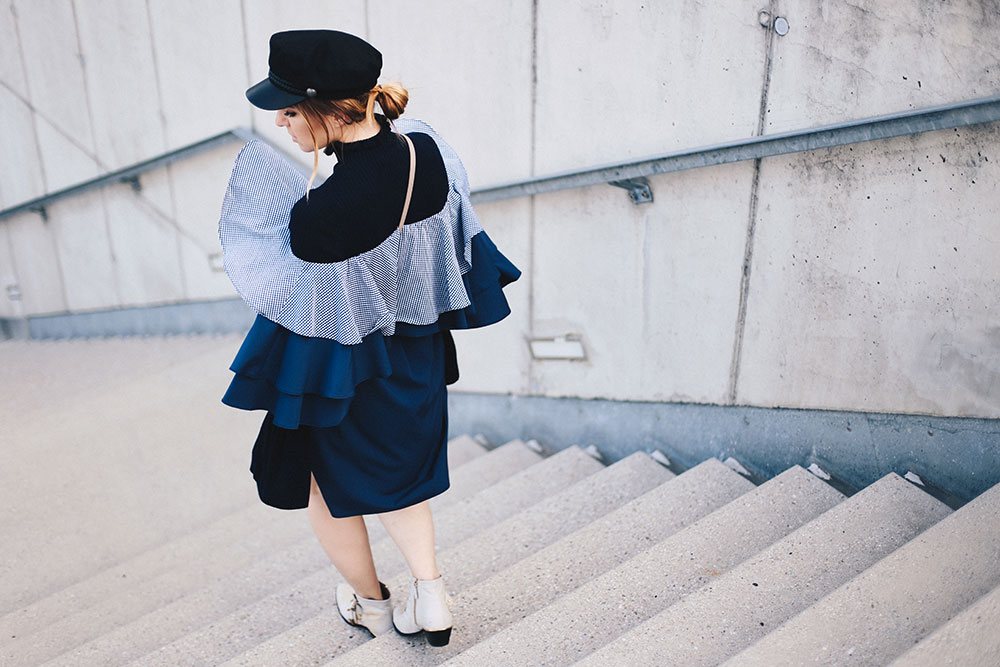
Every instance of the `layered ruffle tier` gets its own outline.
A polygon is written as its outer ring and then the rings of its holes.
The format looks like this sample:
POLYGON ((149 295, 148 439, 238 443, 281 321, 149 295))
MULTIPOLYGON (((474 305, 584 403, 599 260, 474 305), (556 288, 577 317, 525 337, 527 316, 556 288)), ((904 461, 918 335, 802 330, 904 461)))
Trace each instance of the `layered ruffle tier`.
POLYGON ((386 378, 393 374, 408 375, 406 370, 425 361, 411 340, 449 330, 475 328, 495 323, 507 316, 510 310, 502 288, 519 277, 520 272, 496 247, 484 231, 472 238, 472 265, 462 279, 470 304, 464 308, 443 313, 434 323, 423 325, 397 323, 395 336, 386 336, 377 330, 355 345, 345 345, 331 339, 301 336, 258 314, 231 367, 235 375, 222 401, 235 408, 272 412, 275 426, 291 430, 302 425, 325 427, 338 425, 348 410, 357 385, 373 378, 386 378))

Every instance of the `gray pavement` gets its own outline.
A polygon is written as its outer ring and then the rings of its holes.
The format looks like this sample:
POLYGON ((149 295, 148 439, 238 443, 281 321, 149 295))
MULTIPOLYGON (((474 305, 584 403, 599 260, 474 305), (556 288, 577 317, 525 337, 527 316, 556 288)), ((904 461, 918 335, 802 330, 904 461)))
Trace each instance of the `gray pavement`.
POLYGON ((248 472, 249 454, 261 417, 225 407, 219 402, 231 375, 227 368, 240 342, 239 336, 194 336, 186 337, 83 340, 44 342, 0 341, 0 447, 6 462, 0 469, 0 505, 5 509, 0 525, 0 614, 19 610, 41 598, 209 524, 258 501, 248 472))

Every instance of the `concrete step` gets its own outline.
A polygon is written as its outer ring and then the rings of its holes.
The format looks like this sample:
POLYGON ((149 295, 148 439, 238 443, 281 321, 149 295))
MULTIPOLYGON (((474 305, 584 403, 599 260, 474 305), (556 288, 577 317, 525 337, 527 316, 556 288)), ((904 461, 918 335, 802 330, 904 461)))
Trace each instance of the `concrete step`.
POLYGON ((735 654, 826 594, 948 515, 949 508, 894 473, 890 474, 833 508, 715 580, 577 663, 591 666, 607 664, 612 659, 625 662, 690 667, 716 665, 735 654))
POLYGON ((160 337, 126 337, 59 340, 12 340, 0 342, 0 423, 14 424, 31 412, 41 411, 48 414, 78 399, 117 388, 173 365, 221 348, 235 353, 240 343, 240 337, 231 335, 183 335, 160 337))
MULTIPOLYGON (((449 588, 454 592, 470 586, 585 525, 597 517, 609 513, 674 476, 643 453, 636 453, 600 471, 440 554, 439 567, 447 576, 449 588)), ((231 661, 226 665, 288 665, 321 664, 367 639, 368 633, 351 628, 341 620, 335 607, 328 602, 322 613, 231 661), (345 636, 345 642, 330 641, 334 634, 345 636)), ((403 591, 410 579, 401 571, 389 581, 391 590, 403 591)))
POLYGON ((212 551, 261 529, 275 517, 273 511, 258 502, 212 523, 207 526, 155 548, 58 591, 27 606, 0 617, 0 637, 7 639, 19 638, 42 629, 64 618, 84 610, 108 598, 117 596, 132 588, 204 553, 212 551))
POLYGON ((932 633, 891 663, 890 667, 942 667, 950 665, 965 667, 996 667, 1000 662, 1000 585, 932 633))
POLYGON ((381 665, 417 665, 436 664, 539 609, 597 576, 647 549, 714 510, 753 489, 752 484, 716 460, 709 460, 585 526, 564 538, 473 586, 454 595, 453 610, 458 622, 447 647, 430 649, 422 635, 409 638, 394 634, 382 636, 332 661, 332 665, 376 664, 381 665))
MULTIPOLYGON (((327 566, 307 577, 250 605, 242 607, 156 650, 136 661, 135 665, 184 665, 217 664, 331 607, 332 593, 340 579, 334 568, 327 566)), ((439 549, 446 549, 534 503, 546 501, 548 495, 602 470, 603 466, 577 447, 572 447, 515 474, 484 490, 472 498, 454 504, 438 514, 435 522, 436 544, 439 549)), ((373 545, 373 556, 381 572, 391 574, 407 570, 406 562, 391 540, 383 540, 373 545)), ((393 580, 383 575, 383 579, 393 588, 393 580)))
POLYGON ((728 665, 791 665, 814 664, 861 665, 886 664, 1000 584, 1000 485, 996 485, 858 576, 840 587, 732 659, 728 665))
POLYGON ((225 407, 219 401, 231 374, 226 369, 236 348, 222 339, 207 342, 201 350, 172 346, 172 341, 145 340, 145 346, 123 346, 114 360, 99 354, 100 365, 123 370, 95 384, 87 373, 96 372, 87 355, 94 350, 66 343, 50 344, 53 348, 73 350, 82 358, 77 363, 70 354, 62 367, 41 355, 29 356, 28 362, 39 360, 39 377, 29 370, 1 385, 15 396, 16 414, 0 419, 0 451, 4 452, 5 464, 0 470, 0 503, 8 514, 0 547, 0 561, 18 576, 0 578, 0 614, 15 611, 248 506, 255 498, 245 469, 260 417, 225 407), (190 352, 190 356, 175 357, 157 349, 161 345, 168 350, 190 352), (36 391, 35 381, 53 393, 36 391), (145 353, 158 363, 146 363, 145 353), (130 371, 132 363, 143 372, 130 371))
POLYGON ((448 459, 449 471, 453 471, 474 459, 486 454, 487 450, 483 445, 474 438, 468 435, 460 435, 448 441, 448 459))
MULTIPOLYGON (((0 617, 0 637, 14 639, 38 632, 30 641, 41 644, 51 643, 40 631, 48 627, 48 634, 60 637, 63 646, 72 647, 90 638, 77 636, 78 632, 95 624, 95 619, 126 606, 132 614, 139 615, 180 597, 254 558, 263 551, 259 542, 266 535, 267 547, 272 550, 305 538, 311 534, 306 523, 289 521, 285 514, 256 502, 251 506, 218 520, 201 529, 167 543, 59 591, 28 606, 0 617), (217 554, 217 559, 200 560, 205 553, 217 554), (141 583, 153 580, 157 583, 140 587, 141 583)), ((460 436, 449 441, 449 468, 453 470, 485 453, 486 449, 469 436, 460 436)), ((117 625, 109 619, 108 630, 117 625)))
MULTIPOLYGON (((268 508, 259 503, 214 523, 202 530, 157 548, 48 597, 23 610, 1 618, 4 635, 18 638, 4 648, 3 653, 26 662, 36 662, 53 657, 164 605, 168 604, 230 572, 284 547, 308 539, 311 533, 305 521, 291 521, 285 513, 268 508), (205 559, 203 554, 213 554, 213 558, 205 559)), ((475 441, 458 439, 451 451, 461 460, 469 460, 486 451, 475 441)))
MULTIPOLYGON (((603 467, 595 474, 468 539, 455 549, 442 553, 439 560, 441 570, 448 573, 448 581, 453 590, 463 590, 519 562, 543 548, 556 542, 670 481, 676 476, 644 453, 638 452, 607 467, 603 467)), ((400 591, 410 584, 408 575, 400 584, 400 591)))
POLYGON ((449 489, 429 501, 432 508, 438 509, 469 498, 514 474, 526 469, 542 460, 542 456, 527 446, 520 440, 513 440, 490 451, 484 456, 475 457, 459 469, 461 473, 452 476, 449 489))
POLYGON ((12 614, 11 625, 33 626, 36 630, 18 635, 0 649, 3 659, 19 665, 37 664, 131 621, 137 617, 168 604, 230 572, 254 562, 270 549, 280 549, 299 542, 308 535, 308 525, 275 517, 275 511, 260 505, 215 523, 209 529, 170 543, 46 598, 28 608, 23 618, 12 614), (64 601, 67 608, 59 609, 64 601))
POLYGON ((717 580, 719 576, 840 502, 844 497, 801 467, 793 467, 597 578, 456 656, 448 665, 474 666, 490 664, 517 665, 527 664, 568 665, 613 640, 633 626, 647 620, 691 592, 717 580))
MULTIPOLYGON (((134 659, 235 610, 328 566, 329 562, 313 536, 309 535, 285 550, 263 549, 249 567, 230 572, 209 585, 146 614, 133 612, 127 605, 118 608, 116 628, 108 631, 104 624, 76 631, 89 634, 89 641, 56 650, 55 646, 64 647, 65 643, 53 636, 47 644, 32 642, 30 636, 20 645, 19 657, 26 659, 21 665, 40 662, 38 656, 57 656, 51 664, 97 664, 134 659)), ((452 489, 435 499, 439 508, 451 505, 476 492, 480 486, 490 484, 540 461, 541 457, 519 441, 513 441, 467 463, 454 472, 452 489)), ((306 521, 304 515, 298 519, 304 525, 306 521)))

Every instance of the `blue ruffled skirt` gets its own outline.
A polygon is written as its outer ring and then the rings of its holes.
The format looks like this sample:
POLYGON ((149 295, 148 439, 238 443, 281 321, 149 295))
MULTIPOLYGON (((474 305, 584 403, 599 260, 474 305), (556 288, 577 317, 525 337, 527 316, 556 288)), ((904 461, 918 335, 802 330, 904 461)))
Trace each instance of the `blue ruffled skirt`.
POLYGON ((449 330, 481 327, 501 320, 510 313, 502 288, 519 277, 520 272, 496 247, 484 231, 472 237, 472 269, 462 276, 471 305, 441 314, 433 324, 415 325, 399 322, 392 337, 375 330, 356 345, 344 345, 332 339, 302 336, 258 315, 230 368, 235 374, 222 402, 246 410, 268 411, 254 447, 251 467, 263 502, 286 510, 307 507, 310 473, 314 476, 332 516, 343 517, 397 510, 436 496, 448 488, 447 451, 447 382, 458 374, 449 330))

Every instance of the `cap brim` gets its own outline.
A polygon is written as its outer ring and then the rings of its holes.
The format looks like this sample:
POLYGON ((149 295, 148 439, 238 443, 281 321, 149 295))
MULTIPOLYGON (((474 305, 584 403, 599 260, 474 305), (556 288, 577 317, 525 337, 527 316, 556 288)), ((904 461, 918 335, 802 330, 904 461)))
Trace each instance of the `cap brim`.
POLYGON ((246 96, 250 103, 259 108, 267 110, 277 110, 292 106, 306 99, 305 97, 284 91, 273 85, 269 79, 265 79, 246 90, 246 96))

